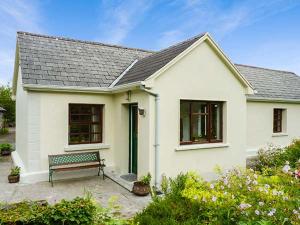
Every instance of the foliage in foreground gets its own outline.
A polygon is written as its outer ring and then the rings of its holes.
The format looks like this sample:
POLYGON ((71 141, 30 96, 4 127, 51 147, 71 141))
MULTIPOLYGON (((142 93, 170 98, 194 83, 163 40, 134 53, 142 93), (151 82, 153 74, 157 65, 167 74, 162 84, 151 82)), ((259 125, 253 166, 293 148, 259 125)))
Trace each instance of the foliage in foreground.
POLYGON ((8 205, 0 205, 0 224, 36 224, 34 225, 45 224, 53 225, 60 224, 69 225, 73 224, 100 225, 104 224, 113 225, 121 225, 126 224, 126 221, 119 219, 117 215, 113 212, 113 206, 108 208, 104 208, 99 206, 92 200, 90 196, 86 196, 88 197, 82 198, 78 197, 70 201, 64 200, 52 206, 47 203, 25 201, 20 203, 8 205))
POLYGON ((284 148, 282 148, 274 146, 270 146, 266 149, 263 149, 259 150, 257 159, 253 168, 255 170, 257 170, 261 172, 268 172, 269 168, 279 168, 283 166, 288 162, 292 168, 294 168, 298 166, 300 157, 300 140, 294 140, 290 145, 284 148))
POLYGON ((276 224, 300 224, 300 181, 290 174, 279 171, 273 176, 264 176, 251 170, 234 169, 222 175, 216 182, 212 183, 204 181, 195 173, 180 174, 175 180, 170 179, 167 185, 165 179, 164 184, 165 196, 162 198, 157 197, 151 204, 134 218, 135 223, 139 223, 141 225, 170 224, 181 224, 186 225, 191 224, 263 224, 267 225, 276 224))

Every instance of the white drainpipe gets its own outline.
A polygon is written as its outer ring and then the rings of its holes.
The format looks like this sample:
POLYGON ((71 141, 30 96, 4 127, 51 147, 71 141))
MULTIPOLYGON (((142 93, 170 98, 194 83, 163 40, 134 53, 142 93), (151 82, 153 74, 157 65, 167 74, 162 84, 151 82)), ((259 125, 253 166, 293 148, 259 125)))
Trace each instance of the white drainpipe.
POLYGON ((160 140, 160 131, 159 127, 160 123, 159 106, 159 94, 152 92, 148 90, 143 86, 141 86, 140 89, 155 97, 155 142, 154 146, 155 150, 155 178, 154 176, 155 187, 158 188, 159 182, 159 158, 160 140))

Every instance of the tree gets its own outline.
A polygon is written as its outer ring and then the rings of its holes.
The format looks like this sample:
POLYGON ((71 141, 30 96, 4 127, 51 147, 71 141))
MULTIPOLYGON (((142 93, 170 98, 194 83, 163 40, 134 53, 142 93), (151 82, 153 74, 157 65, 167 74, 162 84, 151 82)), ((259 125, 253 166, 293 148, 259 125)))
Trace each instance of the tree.
POLYGON ((9 85, 3 86, 0 86, 0 106, 6 110, 4 113, 4 119, 9 123, 14 123, 15 121, 15 102, 12 98, 12 89, 9 85))

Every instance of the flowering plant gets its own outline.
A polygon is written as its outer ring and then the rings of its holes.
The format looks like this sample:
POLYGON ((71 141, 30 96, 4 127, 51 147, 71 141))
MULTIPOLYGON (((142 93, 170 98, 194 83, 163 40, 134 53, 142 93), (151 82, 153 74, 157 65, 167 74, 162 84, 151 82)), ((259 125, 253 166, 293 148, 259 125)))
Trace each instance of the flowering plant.
POLYGON ((286 172, 287 166, 284 170, 283 167, 274 171, 274 176, 266 176, 251 169, 244 169, 236 168, 226 172, 219 171, 219 178, 213 182, 208 182, 202 179, 197 173, 193 172, 178 176, 175 180, 169 179, 170 183, 170 187, 164 189, 169 191, 167 191, 164 198, 160 198, 152 203, 141 213, 136 216, 135 221, 141 224, 155 224, 161 222, 161 224, 264 224, 300 224, 300 180, 291 175, 291 171, 286 172))
POLYGON ((227 219, 233 223, 239 221, 269 221, 278 224, 289 221, 289 223, 294 224, 300 223, 300 213, 298 215, 300 202, 299 182, 285 172, 289 169, 286 165, 281 172, 277 172, 276 176, 267 177, 257 173, 253 170, 244 170, 236 168, 221 175, 219 179, 212 185, 208 182, 199 182, 199 177, 193 173, 187 173, 188 176, 185 188, 182 192, 182 196, 191 200, 200 205, 209 221, 220 216, 222 214, 227 215, 227 219))
POLYGON ((300 168, 300 140, 294 140, 290 145, 284 148, 277 146, 275 146, 271 145, 264 149, 259 150, 257 158, 254 163, 253 169, 270 174, 270 172, 274 172, 275 171, 271 169, 273 168, 279 168, 288 164, 285 162, 289 162, 288 166, 289 165, 292 168, 300 168))

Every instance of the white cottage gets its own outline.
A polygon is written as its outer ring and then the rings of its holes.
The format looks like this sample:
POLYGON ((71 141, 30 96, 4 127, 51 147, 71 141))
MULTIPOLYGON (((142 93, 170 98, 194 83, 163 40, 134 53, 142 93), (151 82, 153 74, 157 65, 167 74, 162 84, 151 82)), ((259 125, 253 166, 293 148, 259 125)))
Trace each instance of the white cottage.
MULTIPOLYGON (((101 157, 106 158, 106 173, 143 175, 149 172, 154 175, 154 182, 158 184, 162 174, 174 176, 181 172, 193 170, 199 171, 205 178, 212 178, 214 167, 218 165, 226 169, 235 166, 245 166, 247 155, 255 154, 258 149, 270 143, 278 145, 287 145, 295 138, 300 138, 300 78, 294 73, 242 65, 233 64, 207 33, 192 38, 157 52, 119 46, 28 33, 18 32, 13 87, 16 98, 16 150, 13 154, 14 162, 22 167, 22 181, 29 182, 48 179, 48 155, 90 151, 100 151, 101 157)), ((67 176, 79 176, 75 171, 67 176)))

